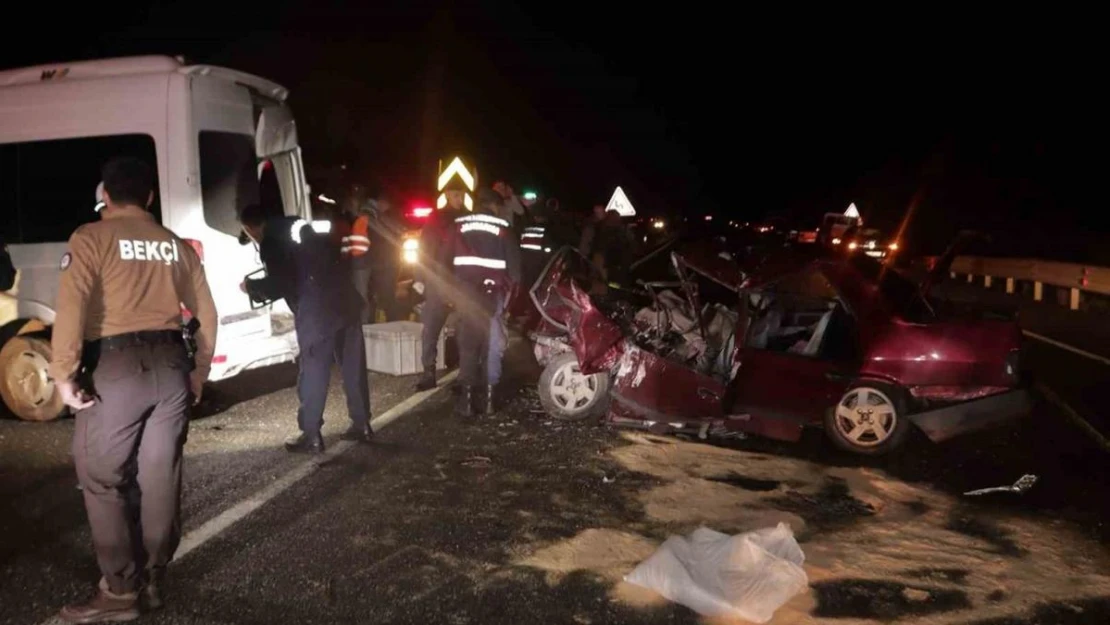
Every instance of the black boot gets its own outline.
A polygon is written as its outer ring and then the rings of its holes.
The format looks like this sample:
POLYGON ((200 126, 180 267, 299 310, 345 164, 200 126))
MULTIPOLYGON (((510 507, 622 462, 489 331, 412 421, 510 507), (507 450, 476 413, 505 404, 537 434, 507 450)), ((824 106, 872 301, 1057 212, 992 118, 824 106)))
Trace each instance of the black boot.
POLYGON ((370 443, 373 439, 373 432, 369 424, 361 425, 353 424, 340 436, 341 440, 365 443, 370 443))
POLYGON ((434 365, 430 367, 426 367, 422 376, 415 387, 417 391, 423 391, 430 390, 436 387, 436 369, 434 365))
POLYGON ((455 410, 456 415, 463 418, 470 418, 474 416, 474 396, 473 387, 467 386, 462 386, 456 405, 455 410))
POLYGON ((300 453, 310 453, 315 454, 324 452, 324 442, 319 432, 313 434, 303 433, 299 436, 285 442, 286 451, 300 453))

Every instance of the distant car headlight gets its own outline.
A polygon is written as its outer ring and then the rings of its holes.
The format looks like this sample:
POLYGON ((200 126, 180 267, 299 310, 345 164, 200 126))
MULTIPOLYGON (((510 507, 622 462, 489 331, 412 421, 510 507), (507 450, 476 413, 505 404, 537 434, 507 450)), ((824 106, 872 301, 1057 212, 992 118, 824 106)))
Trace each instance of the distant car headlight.
POLYGON ((897 251, 899 248, 898 243, 894 242, 895 243, 892 243, 888 246, 891 251, 897 251))
POLYGON ((858 246, 856 242, 850 242, 848 245, 848 249, 853 250, 855 250, 858 246))
POLYGON ((419 240, 415 238, 408 238, 403 241, 402 248, 402 258, 405 263, 414 264, 418 262, 419 250, 419 240))

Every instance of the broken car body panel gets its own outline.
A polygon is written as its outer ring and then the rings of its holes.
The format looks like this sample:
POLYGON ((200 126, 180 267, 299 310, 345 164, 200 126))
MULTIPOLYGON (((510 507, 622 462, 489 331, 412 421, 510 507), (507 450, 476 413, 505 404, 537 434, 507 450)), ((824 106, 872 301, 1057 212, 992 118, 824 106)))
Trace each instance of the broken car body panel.
POLYGON ((606 371, 612 376, 612 417, 676 425, 700 422, 782 440, 798 440, 805 425, 818 425, 854 383, 871 379, 901 388, 912 405, 906 416, 935 442, 1028 413, 1028 396, 1021 389, 1017 360, 1021 344, 1021 330, 1014 321, 938 316, 919 285, 869 257, 813 258, 778 254, 741 268, 729 257, 709 248, 692 248, 670 253, 678 283, 641 283, 651 304, 631 318, 601 311, 587 292, 574 283, 570 252, 557 253, 530 293, 549 327, 564 326, 583 373, 606 371), (735 306, 707 305, 695 281, 699 277, 736 295, 735 306))

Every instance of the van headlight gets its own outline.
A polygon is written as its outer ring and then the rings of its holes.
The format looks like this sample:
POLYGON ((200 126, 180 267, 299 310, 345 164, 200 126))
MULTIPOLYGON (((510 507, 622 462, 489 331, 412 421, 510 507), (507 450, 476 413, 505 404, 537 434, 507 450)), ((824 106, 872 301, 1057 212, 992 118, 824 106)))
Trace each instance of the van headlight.
POLYGON ((402 258, 405 263, 414 264, 418 262, 419 248, 419 240, 415 238, 410 238, 403 241, 402 248, 402 258))

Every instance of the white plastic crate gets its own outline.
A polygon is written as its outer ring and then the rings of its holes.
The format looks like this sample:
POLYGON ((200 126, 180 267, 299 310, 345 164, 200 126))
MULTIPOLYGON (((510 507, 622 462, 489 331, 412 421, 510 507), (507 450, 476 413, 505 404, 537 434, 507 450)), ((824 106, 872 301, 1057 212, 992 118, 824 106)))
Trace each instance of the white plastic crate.
MULTIPOLYGON (((423 372, 423 368, 421 363, 422 341, 421 336, 423 327, 421 323, 409 321, 393 322, 363 325, 363 332, 368 370, 393 375, 409 375, 423 372)), ((445 369, 445 331, 440 333, 437 348, 437 369, 445 369)))

